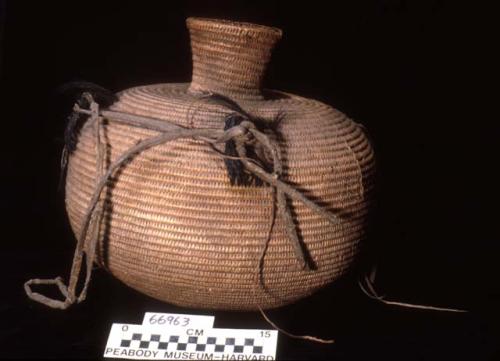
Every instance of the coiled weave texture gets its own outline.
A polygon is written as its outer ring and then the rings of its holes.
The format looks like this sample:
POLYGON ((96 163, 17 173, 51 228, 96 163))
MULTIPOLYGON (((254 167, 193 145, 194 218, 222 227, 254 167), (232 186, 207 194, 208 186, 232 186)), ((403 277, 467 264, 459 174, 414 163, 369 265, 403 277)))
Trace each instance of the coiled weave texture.
MULTIPOLYGON (((276 220, 264 261, 262 273, 263 287, 256 286, 257 267, 262 249, 269 235, 273 201, 269 187, 234 187, 229 183, 223 159, 200 140, 179 140, 155 147, 136 156, 110 181, 104 197, 104 207, 99 240, 99 263, 126 284, 153 297, 172 303, 188 307, 246 310, 277 307, 294 301, 310 294, 341 276, 353 262, 365 233, 365 224, 373 186, 374 164, 373 150, 359 126, 342 113, 322 103, 289 94, 269 91, 264 94, 267 100, 248 99, 239 101, 240 105, 254 115, 271 120, 281 115, 278 142, 284 167, 284 180, 341 217, 341 223, 334 225, 299 202, 292 202, 298 229, 316 268, 308 271, 300 269, 280 217, 276 220)), ((164 119, 186 127, 223 129, 227 109, 205 102, 188 90, 189 84, 159 84, 129 89, 119 94, 119 101, 113 105, 112 110, 164 119)), ((71 225, 77 234, 95 186, 96 155, 94 130, 89 124, 82 129, 76 150, 70 158, 66 187, 66 203, 71 225)), ((110 122, 102 127, 101 140, 105 143, 107 165, 140 140, 155 134, 151 131, 110 122)))

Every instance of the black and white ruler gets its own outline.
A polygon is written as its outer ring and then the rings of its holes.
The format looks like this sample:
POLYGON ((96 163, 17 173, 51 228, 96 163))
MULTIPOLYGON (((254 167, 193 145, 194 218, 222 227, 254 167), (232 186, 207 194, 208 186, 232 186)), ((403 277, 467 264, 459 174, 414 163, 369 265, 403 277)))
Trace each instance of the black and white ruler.
POLYGON ((146 313, 142 325, 116 323, 112 325, 105 351, 103 356, 108 358, 170 360, 275 360, 278 332, 274 330, 236 329, 229 329, 213 328, 214 316, 202 316, 174 314, 146 313))

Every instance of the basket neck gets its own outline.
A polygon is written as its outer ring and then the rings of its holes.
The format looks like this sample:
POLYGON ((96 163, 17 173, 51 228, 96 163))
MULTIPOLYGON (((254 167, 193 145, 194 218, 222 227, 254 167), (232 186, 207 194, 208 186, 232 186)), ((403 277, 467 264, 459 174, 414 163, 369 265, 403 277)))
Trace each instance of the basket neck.
POLYGON ((187 24, 190 34, 193 65, 192 81, 188 90, 193 93, 206 92, 217 93, 237 99, 254 100, 262 99, 262 82, 274 46, 281 37, 282 33, 279 29, 247 23, 220 20, 196 18, 187 18, 187 24))

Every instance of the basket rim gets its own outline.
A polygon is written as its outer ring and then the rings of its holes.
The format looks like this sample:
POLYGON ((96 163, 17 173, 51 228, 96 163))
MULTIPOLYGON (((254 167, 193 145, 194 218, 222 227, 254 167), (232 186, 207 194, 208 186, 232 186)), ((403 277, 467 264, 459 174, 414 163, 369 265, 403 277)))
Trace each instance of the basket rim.
POLYGON ((210 28, 229 33, 239 33, 244 32, 248 34, 253 34, 256 36, 273 38, 277 40, 282 37, 283 31, 276 27, 241 21, 203 17, 187 17, 186 22, 188 28, 205 29, 210 29, 210 28))

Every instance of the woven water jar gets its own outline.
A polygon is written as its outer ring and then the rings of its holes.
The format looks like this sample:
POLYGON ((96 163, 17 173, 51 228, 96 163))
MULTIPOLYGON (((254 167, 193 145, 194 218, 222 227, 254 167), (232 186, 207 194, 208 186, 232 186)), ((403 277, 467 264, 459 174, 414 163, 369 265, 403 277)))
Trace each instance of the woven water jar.
MULTIPOLYGON (((192 308, 247 310, 276 307, 296 301, 335 281, 349 269, 363 241, 374 172, 374 157, 372 149, 362 129, 344 114, 321 102, 282 92, 262 89, 262 79, 274 45, 282 37, 279 29, 250 24, 206 19, 191 18, 186 21, 190 32, 193 61, 192 83, 160 84, 135 87, 121 92, 111 110, 158 118, 193 128, 224 128, 224 117, 230 111, 217 104, 200 100, 200 94, 217 93, 231 98, 249 113, 267 119, 281 118, 278 143, 284 168, 283 180, 325 208, 341 217, 339 224, 333 224, 300 202, 290 201, 297 227, 315 269, 307 270, 300 268, 280 216, 276 219, 262 267, 262 285, 256 284, 256 273, 262 248, 269 236, 273 202, 270 186, 236 186, 230 184, 223 158, 201 140, 181 139, 155 147, 136 156, 114 176, 103 193, 104 202, 98 246, 98 263, 117 278, 138 291, 167 302, 192 308)), ((77 236, 96 183, 96 150, 94 128, 88 124, 81 130, 76 151, 70 156, 66 185, 66 204, 72 228, 77 236)), ((106 148, 107 165, 140 140, 158 134, 153 131, 108 121, 104 123, 101 136, 106 148)))

